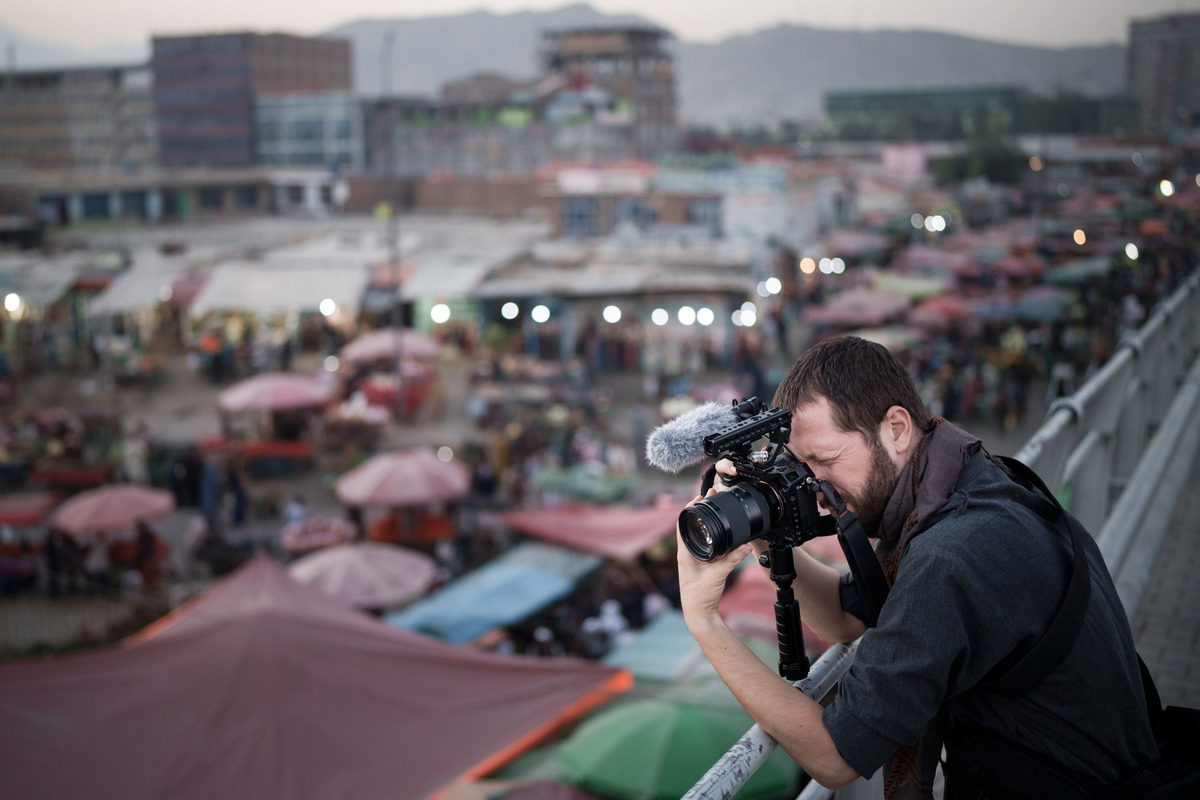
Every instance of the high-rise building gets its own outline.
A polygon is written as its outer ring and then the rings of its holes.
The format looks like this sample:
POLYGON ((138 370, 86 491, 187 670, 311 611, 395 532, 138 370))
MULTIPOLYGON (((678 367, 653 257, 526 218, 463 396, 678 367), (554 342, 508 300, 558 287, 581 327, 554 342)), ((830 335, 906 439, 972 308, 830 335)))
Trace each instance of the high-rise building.
POLYGON ((583 93, 591 86, 613 95, 619 113, 631 117, 633 156, 644 157, 671 150, 678 138, 677 105, 673 57, 663 44, 670 33, 655 27, 575 28, 546 33, 542 59, 545 72, 560 76, 567 81, 568 86, 583 93))
POLYGON ((157 141, 150 70, 143 65, 10 72, 0 77, 0 165, 39 170, 120 171, 131 172, 155 165, 157 158, 157 141))
POLYGON ((1128 90, 1140 103, 1140 128, 1143 133, 1166 136, 1185 133, 1200 122, 1200 14, 1194 13, 1131 20, 1126 64, 1128 90))
POLYGON ((167 167, 195 166, 246 167, 256 164, 256 103, 261 97, 299 93, 347 92, 352 90, 350 41, 346 40, 242 32, 238 33, 154 37, 151 42, 155 105, 158 115, 161 161, 167 167))

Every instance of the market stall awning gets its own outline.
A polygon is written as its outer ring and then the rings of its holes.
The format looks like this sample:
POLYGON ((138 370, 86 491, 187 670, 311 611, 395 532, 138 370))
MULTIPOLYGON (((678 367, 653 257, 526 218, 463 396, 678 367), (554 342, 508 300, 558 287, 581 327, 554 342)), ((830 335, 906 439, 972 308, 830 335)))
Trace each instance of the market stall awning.
POLYGON ((352 315, 358 314, 365 289, 370 279, 370 271, 366 266, 330 268, 286 266, 264 267, 242 262, 229 262, 216 267, 205 285, 198 292, 189 309, 192 316, 200 316, 213 311, 236 312, 249 312, 266 315, 290 311, 317 312, 323 300, 330 299, 342 310, 352 315))
POLYGON ((706 661, 694 638, 688 629, 680 611, 669 609, 661 613, 628 641, 619 644, 605 656, 604 662, 611 666, 627 668, 637 681, 648 680, 667 682, 679 679, 698 663, 706 661))
POLYGON ((16 293, 24 304, 42 307, 50 306, 72 289, 84 268, 83 264, 61 259, 41 259, 41 260, 0 265, 0 294, 16 293))
POLYGON ((60 501, 61 495, 55 491, 28 491, 0 496, 0 524, 17 527, 40 525, 47 515, 60 501))
POLYGON ((99 294, 88 302, 88 316, 99 316, 129 313, 153 307, 172 298, 172 286, 179 273, 174 271, 129 270, 119 275, 99 294))
POLYGON ((14 797, 119 797, 132 800, 268 797, 283 800, 320 800, 330 797, 429 797, 455 778, 485 775, 524 751, 561 724, 581 716, 631 684, 627 673, 590 662, 484 654, 394 629, 290 579, 282 567, 262 556, 119 647, 50 660, 42 658, 0 666, 0 750, 5 754, 4 793, 14 797))
POLYGON ((469 643, 491 630, 520 622, 573 592, 579 582, 599 567, 603 560, 597 556, 588 555, 541 543, 522 543, 483 566, 450 582, 434 594, 415 603, 404 610, 384 617, 385 622, 394 627, 424 633, 454 644, 469 643))
POLYGON ((627 506, 598 506, 578 504, 555 508, 507 512, 499 515, 506 524, 518 531, 541 539, 610 558, 630 561, 666 537, 673 535, 682 505, 671 501, 640 509, 627 506))

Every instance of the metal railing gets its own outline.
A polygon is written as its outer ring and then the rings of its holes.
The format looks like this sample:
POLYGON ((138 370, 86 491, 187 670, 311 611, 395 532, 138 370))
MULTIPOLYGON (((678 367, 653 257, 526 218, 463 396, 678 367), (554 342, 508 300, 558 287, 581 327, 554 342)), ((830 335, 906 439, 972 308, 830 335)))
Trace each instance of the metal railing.
MULTIPOLYGON (((1111 358, 1074 394, 1051 404, 1044 422, 1015 456, 1034 469, 1097 540, 1129 616, 1133 616, 1169 520, 1187 480, 1200 444, 1200 319, 1200 272, 1194 272, 1151 316, 1139 330, 1121 340, 1111 358)), ((756 724, 695 784, 682 800, 728 800, 779 745, 756 724)), ((821 703, 852 664, 857 644, 835 645, 813 664, 809 677, 795 685, 821 703)), ((811 780, 797 800, 819 800, 833 793, 811 780)))

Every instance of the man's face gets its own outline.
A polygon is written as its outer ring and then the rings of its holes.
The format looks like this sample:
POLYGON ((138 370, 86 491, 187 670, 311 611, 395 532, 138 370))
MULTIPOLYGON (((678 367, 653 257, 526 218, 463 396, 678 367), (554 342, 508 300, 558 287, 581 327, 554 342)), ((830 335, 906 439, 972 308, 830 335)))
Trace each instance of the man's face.
POLYGON ((832 484, 850 509, 855 512, 868 535, 876 535, 886 506, 894 490, 901 466, 888 453, 876 435, 869 440, 860 433, 841 431, 834 422, 828 401, 823 397, 794 411, 789 448, 795 456, 809 465, 816 477, 832 484))

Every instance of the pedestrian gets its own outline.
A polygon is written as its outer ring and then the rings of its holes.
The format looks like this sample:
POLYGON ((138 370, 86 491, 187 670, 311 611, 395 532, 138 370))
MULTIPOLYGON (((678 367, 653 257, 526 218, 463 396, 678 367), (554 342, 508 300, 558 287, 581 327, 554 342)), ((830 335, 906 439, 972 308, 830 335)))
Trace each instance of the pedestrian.
POLYGON ((230 492, 232 499, 232 506, 230 512, 231 525, 236 528, 245 524, 248 518, 248 478, 246 470, 246 457, 240 442, 226 465, 225 488, 230 492))
POLYGON ((133 567, 141 576, 140 585, 143 590, 155 589, 159 585, 161 569, 158 548, 158 536, 151 526, 145 521, 139 521, 136 526, 136 547, 133 567))
MULTIPOLYGON (((848 642, 860 638, 853 669, 842 678, 837 695, 825 709, 783 680, 741 643, 716 611, 727 577, 747 555, 767 549, 759 538, 709 562, 696 561, 680 543, 678 560, 683 610, 688 627, 724 681, 757 722, 821 785, 835 789, 883 768, 886 797, 931 797, 934 772, 945 747, 947 785, 973 784, 982 770, 996 766, 994 750, 971 764, 960 760, 969 736, 986 737, 1029 752, 1084 782, 1112 784, 1159 759, 1129 625, 1101 554, 1090 536, 1082 536, 1091 594, 1079 633, 1067 655, 1040 681, 1015 697, 989 692, 983 686, 1039 639, 1061 607, 1072 563, 1044 496, 1011 477, 973 435, 942 419, 928 417, 906 368, 884 347, 853 336, 822 341, 793 362, 771 404, 792 411, 788 451, 836 489, 869 536, 878 537, 877 557, 890 591, 872 628, 864 620, 873 618, 854 577, 843 578, 796 547, 794 592, 803 619, 823 641, 848 642)), ((717 471, 729 478, 733 464, 722 459, 717 471)))

